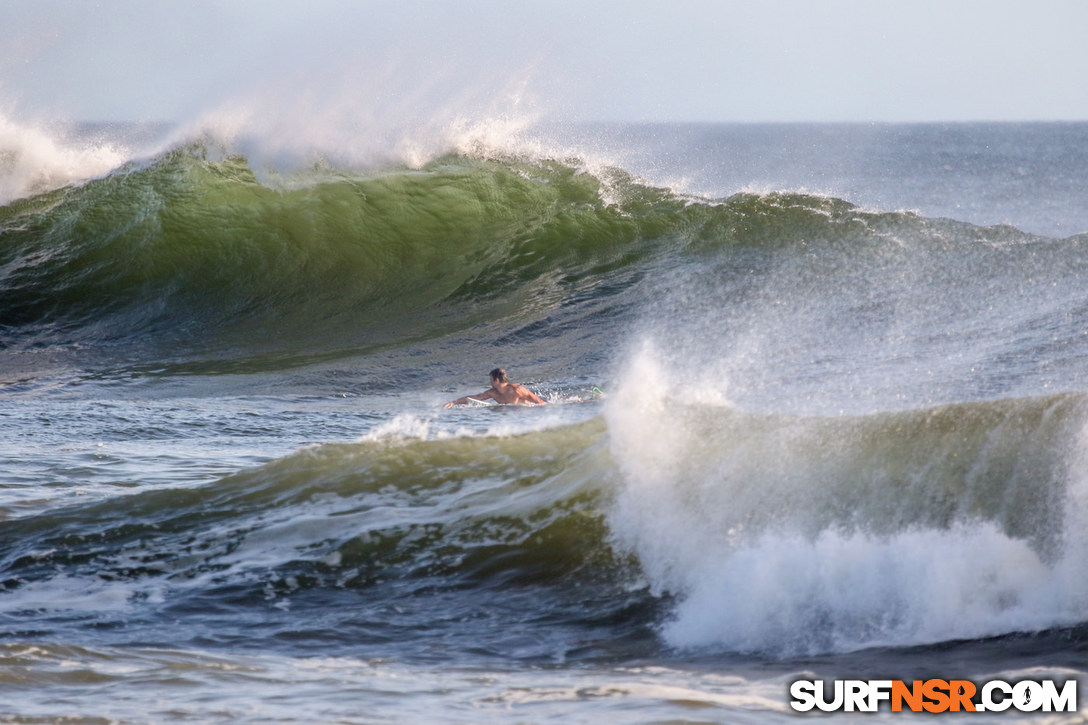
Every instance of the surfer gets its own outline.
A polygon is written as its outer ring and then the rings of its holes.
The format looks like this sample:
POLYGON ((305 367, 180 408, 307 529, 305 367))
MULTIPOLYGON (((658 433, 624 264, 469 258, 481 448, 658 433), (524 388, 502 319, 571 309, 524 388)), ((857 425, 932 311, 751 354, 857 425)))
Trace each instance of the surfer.
POLYGON ((470 401, 477 401, 494 400, 499 403, 508 405, 525 404, 531 404, 546 405, 545 401, 523 386, 508 381, 506 371, 502 368, 496 368, 490 372, 491 388, 479 394, 466 396, 446 403, 445 408, 466 404, 470 401))

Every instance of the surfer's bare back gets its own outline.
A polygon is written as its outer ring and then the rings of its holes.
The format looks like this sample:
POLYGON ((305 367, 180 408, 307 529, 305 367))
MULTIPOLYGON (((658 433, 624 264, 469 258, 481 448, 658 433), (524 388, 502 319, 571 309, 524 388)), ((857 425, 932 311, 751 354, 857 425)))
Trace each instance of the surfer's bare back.
POLYGON ((523 386, 508 381, 506 371, 500 367, 490 371, 491 388, 479 394, 466 396, 446 403, 445 408, 466 404, 470 401, 479 401, 494 400, 499 403, 508 405, 523 404, 529 404, 546 405, 545 401, 523 386))

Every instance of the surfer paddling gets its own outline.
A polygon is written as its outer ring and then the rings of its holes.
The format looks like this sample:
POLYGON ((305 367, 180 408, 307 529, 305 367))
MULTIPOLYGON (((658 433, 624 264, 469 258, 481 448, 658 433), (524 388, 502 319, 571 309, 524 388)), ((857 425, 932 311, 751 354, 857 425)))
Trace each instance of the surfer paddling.
POLYGON ((470 401, 480 401, 493 400, 504 405, 531 404, 543 405, 547 403, 538 396, 523 386, 508 381, 506 371, 500 367, 490 371, 491 388, 479 394, 465 396, 445 404, 445 408, 466 404, 470 401))

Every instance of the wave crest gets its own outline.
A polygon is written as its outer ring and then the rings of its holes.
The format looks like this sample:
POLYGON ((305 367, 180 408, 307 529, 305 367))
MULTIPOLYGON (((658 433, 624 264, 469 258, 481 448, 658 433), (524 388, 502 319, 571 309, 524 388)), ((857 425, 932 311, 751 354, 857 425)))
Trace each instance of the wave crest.
POLYGON ((1082 453, 1088 407, 1081 394, 946 405, 934 408, 838 417, 798 416, 745 412, 724 400, 670 401, 659 368, 643 358, 610 397, 608 414, 613 453, 624 475, 609 522, 618 547, 636 554, 656 592, 675 594, 680 601, 663 633, 670 644, 792 656, 884 646, 914 645, 1076 624, 1088 603, 1088 583, 1079 564, 1086 552, 1084 498, 1088 476, 1082 453))

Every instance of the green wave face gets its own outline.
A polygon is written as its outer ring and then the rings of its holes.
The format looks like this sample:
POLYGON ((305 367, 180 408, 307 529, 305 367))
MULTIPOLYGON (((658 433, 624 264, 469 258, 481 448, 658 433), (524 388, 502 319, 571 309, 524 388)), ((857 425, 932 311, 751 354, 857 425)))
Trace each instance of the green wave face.
MULTIPOLYGON (((0 212, 3 236, 0 317, 9 336, 61 329, 74 339, 100 341, 130 340, 143 335, 180 342, 207 333, 236 336, 242 325, 253 330, 250 344, 259 346, 267 329, 322 338, 314 323, 335 338, 346 333, 365 340, 403 337, 405 324, 426 329, 447 306, 483 306, 561 288, 567 294, 613 265, 645 236, 644 222, 600 200, 601 181, 559 164, 506 164, 449 157, 419 171, 398 171, 371 178, 322 178, 297 189, 277 190, 259 183, 242 158, 207 162, 196 149, 178 150, 144 168, 128 169, 98 180, 9 206, 0 212)), ((655 201, 678 206, 663 193, 655 201)))
POLYGON ((4 611, 15 618, 37 607, 36 620, 48 627, 77 615, 109 622, 118 614, 98 598, 73 615, 62 597, 43 602, 39 591, 80 581, 81 590, 118 592, 130 622, 137 626, 163 627, 164 637, 180 616, 193 625, 184 636, 194 636, 218 615, 227 614, 227 622, 210 626, 221 636, 273 643, 280 637, 321 640, 317 619, 336 632, 353 631, 356 645, 379 656, 386 642, 397 642, 397 651, 431 657, 447 648, 478 653, 491 649, 506 658, 504 636, 526 637, 525 657, 546 656, 554 639, 601 630, 601 643, 584 646, 589 654, 623 648, 621 632, 631 628, 642 641, 661 605, 644 591, 629 588, 632 562, 611 550, 601 507, 615 482, 603 422, 599 420, 528 435, 428 440, 389 438, 314 447, 197 488, 153 490, 8 521, 1 535, 4 611), (521 623, 514 634, 488 623, 495 618, 521 623))
POLYGON ((384 437, 353 443, 316 446, 194 489, 162 489, 90 504, 78 504, 10 522, 3 535, 12 571, 31 580, 29 572, 68 567, 137 580, 150 576, 173 580, 183 589, 209 571, 222 572, 222 579, 244 581, 252 570, 266 576, 279 569, 299 567, 329 576, 328 586, 367 586, 367 576, 344 579, 344 571, 363 566, 371 576, 427 576, 440 572, 452 576, 508 576, 547 568, 556 578, 571 575, 599 553, 598 565, 610 566, 599 505, 615 481, 602 419, 518 436, 459 437, 442 440, 384 437), (136 559, 152 568, 132 566, 136 559))
POLYGON ((366 177, 320 169, 271 185, 261 184, 243 157, 211 159, 202 145, 175 150, 143 166, 129 166, 103 178, 0 208, 0 330, 7 345, 50 344, 125 345, 126 349, 230 349, 247 353, 290 349, 327 350, 432 337, 500 318, 522 327, 566 307, 591 305, 607 315, 632 306, 613 298, 644 277, 691 257, 728 250, 793 244, 793 238, 848 238, 866 232, 869 224, 846 202, 799 195, 739 195, 721 202, 688 199, 641 184, 617 169, 591 174, 572 162, 444 157, 418 170, 400 169, 366 177))
MULTIPOLYGON (((232 612, 239 637, 256 621, 263 637, 306 636, 305 607, 340 629, 376 621, 382 632, 363 638, 379 650, 384 638, 403 637, 407 647, 434 647, 436 629, 458 647, 502 648, 504 633, 486 625, 501 610, 530 637, 544 643, 558 628, 581 639, 603 626, 602 642, 586 647, 595 656, 642 646, 659 631, 667 643, 789 656, 890 643, 925 643, 932 633, 918 624, 920 615, 956 629, 970 611, 969 625, 991 635, 1009 631, 1009 622, 1062 623, 1079 607, 1084 539, 1068 500, 1078 483, 1069 468, 1084 422, 1083 394, 963 404, 865 416, 819 418, 758 414, 723 406, 674 404, 652 416, 619 402, 599 418, 531 433, 426 439, 381 435, 351 444, 318 445, 198 487, 152 490, 9 519, 1 534, 6 612, 41 606, 40 591, 76 583, 123 592, 126 616, 173 620, 172 611, 232 612), (1032 611, 1034 589, 1062 591, 1060 611, 1032 611), (865 574, 851 587, 827 586, 821 566, 865 574), (942 586, 942 576, 964 577, 972 587, 942 586), (297 608, 279 617, 268 615, 277 602, 297 608), (825 558, 830 548, 850 555, 825 558)), ((118 614, 110 608, 69 614, 63 601, 35 615, 46 622, 90 614, 110 623, 118 614)))

